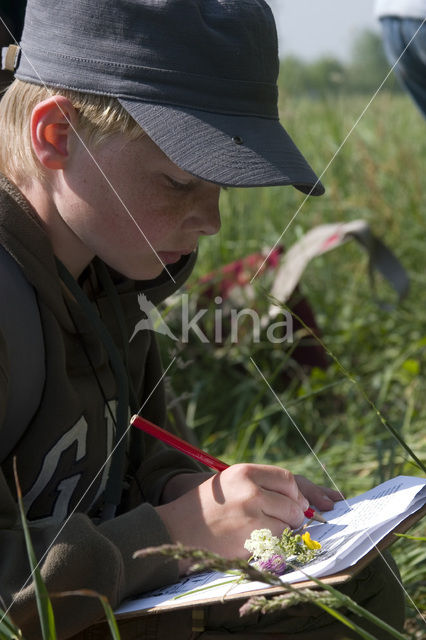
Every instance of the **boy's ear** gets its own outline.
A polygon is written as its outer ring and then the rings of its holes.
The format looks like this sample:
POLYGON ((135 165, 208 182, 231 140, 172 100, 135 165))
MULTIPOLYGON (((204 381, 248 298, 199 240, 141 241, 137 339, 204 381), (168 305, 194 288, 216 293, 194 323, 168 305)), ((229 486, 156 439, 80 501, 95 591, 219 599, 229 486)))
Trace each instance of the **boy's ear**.
POLYGON ((56 170, 65 168, 69 155, 69 146, 70 136, 73 132, 73 127, 76 127, 78 118, 77 113, 71 102, 63 96, 57 95, 51 97, 36 105, 31 115, 31 139, 34 152, 41 164, 46 168, 56 170))

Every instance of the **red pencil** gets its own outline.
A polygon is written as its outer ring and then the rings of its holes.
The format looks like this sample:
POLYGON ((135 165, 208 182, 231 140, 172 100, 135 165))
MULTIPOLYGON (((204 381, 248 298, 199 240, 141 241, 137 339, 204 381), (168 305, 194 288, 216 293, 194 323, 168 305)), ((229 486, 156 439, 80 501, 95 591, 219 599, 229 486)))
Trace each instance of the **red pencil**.
MULTIPOLYGON (((133 415, 130 421, 130 424, 150 435, 155 438, 160 440, 195 459, 212 469, 219 471, 223 471, 230 466, 195 446, 138 415, 133 415)), ((316 513, 313 509, 309 508, 304 513, 307 518, 315 520, 326 524, 326 520, 320 515, 316 513)))

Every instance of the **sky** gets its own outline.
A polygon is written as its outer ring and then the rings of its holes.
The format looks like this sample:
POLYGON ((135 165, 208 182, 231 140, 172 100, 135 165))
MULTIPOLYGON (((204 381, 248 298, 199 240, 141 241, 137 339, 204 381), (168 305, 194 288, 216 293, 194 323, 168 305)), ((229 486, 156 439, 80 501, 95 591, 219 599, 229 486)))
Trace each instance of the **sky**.
POLYGON ((295 55, 308 62, 323 55, 330 54, 344 61, 350 57, 351 43, 358 31, 366 28, 379 31, 379 25, 373 14, 374 6, 374 0, 266 0, 270 5, 274 13, 279 37, 280 57, 290 54, 295 55))

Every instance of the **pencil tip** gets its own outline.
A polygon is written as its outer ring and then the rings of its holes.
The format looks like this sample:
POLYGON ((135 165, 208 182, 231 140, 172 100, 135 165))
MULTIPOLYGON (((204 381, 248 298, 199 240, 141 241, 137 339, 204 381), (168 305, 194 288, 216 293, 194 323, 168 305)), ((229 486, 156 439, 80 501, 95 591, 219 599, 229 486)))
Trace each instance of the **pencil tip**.
POLYGON ((316 518, 318 522, 323 523, 327 523, 327 522, 323 516, 319 514, 315 513, 315 520, 316 518))

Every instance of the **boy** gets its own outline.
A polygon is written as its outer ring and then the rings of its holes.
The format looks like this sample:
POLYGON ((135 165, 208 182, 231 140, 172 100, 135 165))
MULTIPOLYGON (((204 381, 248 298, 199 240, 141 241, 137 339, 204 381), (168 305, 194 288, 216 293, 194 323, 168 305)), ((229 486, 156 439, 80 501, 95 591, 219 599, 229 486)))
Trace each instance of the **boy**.
MULTIPOLYGON (((278 65, 276 35, 270 11, 263 0, 67 0, 29 0, 20 50, 10 48, 3 57, 17 78, 0 103, 2 192, 0 228, 3 248, 12 255, 35 290, 43 334, 45 373, 40 400, 26 420, 14 421, 15 438, 2 452, 0 567, 2 597, 27 638, 40 636, 33 591, 27 584, 28 570, 15 501, 12 459, 15 455, 34 545, 50 592, 91 587, 107 596, 114 607, 125 597, 175 581, 186 566, 162 559, 132 560, 134 550, 171 541, 209 549, 227 557, 244 556, 243 544, 252 529, 267 527, 277 534, 286 526, 299 527, 309 502, 321 510, 329 510, 340 495, 276 467, 240 464, 216 476, 202 471, 193 461, 133 431, 126 435, 129 406, 157 424, 165 423, 163 376, 153 335, 145 330, 128 343, 140 314, 136 293, 142 290, 153 303, 159 302, 184 282, 193 267, 198 237, 219 231, 218 199, 221 185, 243 186, 292 184, 306 193, 322 194, 322 185, 278 122, 276 84, 278 65)), ((102 615, 98 603, 88 598, 54 600, 60 638, 69 638, 102 615)), ((1 346, 1 407, 6 425, 17 357, 9 342, 1 346)), ((179 626, 166 617, 158 637, 189 638, 188 618, 179 626)), ((295 630, 324 627, 329 638, 342 631, 328 621, 308 624, 305 616, 295 630)), ((373 581, 370 595, 382 601, 390 590, 373 581)), ((224 627, 236 627, 235 610, 225 609, 224 627)), ((260 633, 266 624, 250 622, 243 636, 260 633)), ((136 633, 143 638, 151 622, 141 621, 136 633)), ((209 624, 218 627, 221 613, 217 611, 209 624)), ((292 628, 283 618, 280 631, 292 628)))

